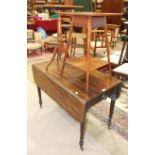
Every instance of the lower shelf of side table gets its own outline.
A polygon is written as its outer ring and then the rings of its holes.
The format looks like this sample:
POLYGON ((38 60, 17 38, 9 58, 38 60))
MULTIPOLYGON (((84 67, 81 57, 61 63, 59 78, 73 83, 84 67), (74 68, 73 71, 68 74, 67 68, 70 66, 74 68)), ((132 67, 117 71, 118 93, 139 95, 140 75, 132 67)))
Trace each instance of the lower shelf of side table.
POLYGON ((81 56, 83 57, 73 57, 66 60, 66 63, 80 69, 84 71, 88 71, 86 70, 92 71, 97 69, 108 65, 108 62, 106 61, 100 60, 96 58, 92 57, 88 58, 85 56, 81 56))

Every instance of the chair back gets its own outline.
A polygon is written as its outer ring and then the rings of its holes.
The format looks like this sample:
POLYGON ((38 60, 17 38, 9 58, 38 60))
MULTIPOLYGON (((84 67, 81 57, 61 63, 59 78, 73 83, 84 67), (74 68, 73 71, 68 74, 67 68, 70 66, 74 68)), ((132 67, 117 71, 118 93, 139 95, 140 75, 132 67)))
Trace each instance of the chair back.
POLYGON ((121 54, 119 60, 119 65, 125 62, 128 62, 128 37, 129 36, 125 35, 121 37, 122 42, 123 40, 123 45, 121 50, 121 54))

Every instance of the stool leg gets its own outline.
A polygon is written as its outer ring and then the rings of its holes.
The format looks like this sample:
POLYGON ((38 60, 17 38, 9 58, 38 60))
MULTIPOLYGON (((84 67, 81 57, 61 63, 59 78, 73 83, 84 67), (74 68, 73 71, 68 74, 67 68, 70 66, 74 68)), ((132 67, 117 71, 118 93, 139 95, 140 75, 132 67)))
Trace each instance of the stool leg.
MULTIPOLYGON (((110 76, 110 78, 112 74, 111 71, 110 57, 110 52, 109 45, 107 44, 109 44, 107 32, 107 26, 106 24, 104 29, 105 31, 105 45, 107 52, 108 64, 110 76)), ((107 22, 105 17, 105 24, 107 22)))
POLYGON ((53 52, 53 55, 50 61, 47 65, 45 70, 48 71, 48 67, 50 66, 54 59, 57 52, 58 48, 56 47, 53 52))
POLYGON ((68 38, 66 47, 65 48, 64 53, 65 51, 65 56, 63 61, 61 73, 61 78, 63 75, 63 70, 64 72, 65 63, 68 56, 69 58, 69 53, 68 52, 70 48, 72 42, 71 38, 72 39, 73 25, 71 24, 68 38))
POLYGON ((61 73, 61 78, 63 75, 63 73, 65 65, 66 60, 68 56, 68 55, 65 51, 65 56, 63 61, 61 73))

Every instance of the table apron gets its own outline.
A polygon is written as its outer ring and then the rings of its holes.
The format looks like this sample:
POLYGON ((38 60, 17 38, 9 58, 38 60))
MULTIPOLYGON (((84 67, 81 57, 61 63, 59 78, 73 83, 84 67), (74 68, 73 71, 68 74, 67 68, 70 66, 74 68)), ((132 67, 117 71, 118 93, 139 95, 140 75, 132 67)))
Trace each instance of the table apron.
POLYGON ((108 97, 112 99, 113 100, 114 100, 119 97, 121 89, 121 85, 120 84, 116 86, 107 91, 104 92, 100 94, 90 101, 89 100, 86 104, 86 111, 90 108, 96 104, 100 101, 108 97))

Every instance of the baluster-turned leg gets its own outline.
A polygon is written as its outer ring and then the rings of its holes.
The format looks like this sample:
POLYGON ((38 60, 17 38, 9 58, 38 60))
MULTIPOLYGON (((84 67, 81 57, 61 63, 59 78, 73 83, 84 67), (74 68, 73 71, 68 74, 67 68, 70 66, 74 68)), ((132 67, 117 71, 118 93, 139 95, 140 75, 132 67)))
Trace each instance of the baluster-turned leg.
POLYGON ((71 23, 69 34, 67 41, 67 45, 65 45, 64 52, 65 52, 65 56, 63 61, 61 73, 61 78, 63 75, 63 70, 64 72, 65 63, 68 56, 69 58, 69 50, 71 46, 72 38, 73 28, 73 24, 71 23))
POLYGON ((88 17, 87 27, 86 36, 87 38, 86 43, 87 47, 86 52, 86 60, 87 64, 86 71, 86 93, 90 92, 89 91, 89 80, 90 76, 89 78, 91 63, 90 60, 91 62, 90 53, 90 48, 91 44, 90 46, 91 41, 91 37, 92 23, 92 17, 88 17))
POLYGON ((54 49, 53 54, 53 55, 50 61, 47 65, 46 67, 46 71, 48 71, 48 68, 53 61, 57 53, 57 62, 61 55, 61 50, 63 46, 62 37, 62 26, 61 21, 62 23, 61 19, 61 15, 59 15, 58 18, 58 31, 57 42, 58 40, 57 47, 54 49))
POLYGON ((42 108, 42 99, 41 94, 41 90, 39 86, 37 86, 38 94, 39 100, 40 108, 42 108))
POLYGON ((82 123, 81 121, 80 128, 80 139, 79 144, 82 151, 85 150, 83 148, 84 140, 82 139, 84 139, 85 125, 85 121, 83 121, 82 123))
POLYGON ((110 129, 111 123, 112 118, 115 105, 116 95, 116 93, 114 93, 113 95, 112 93, 111 99, 110 110, 109 115, 108 126, 110 129))

